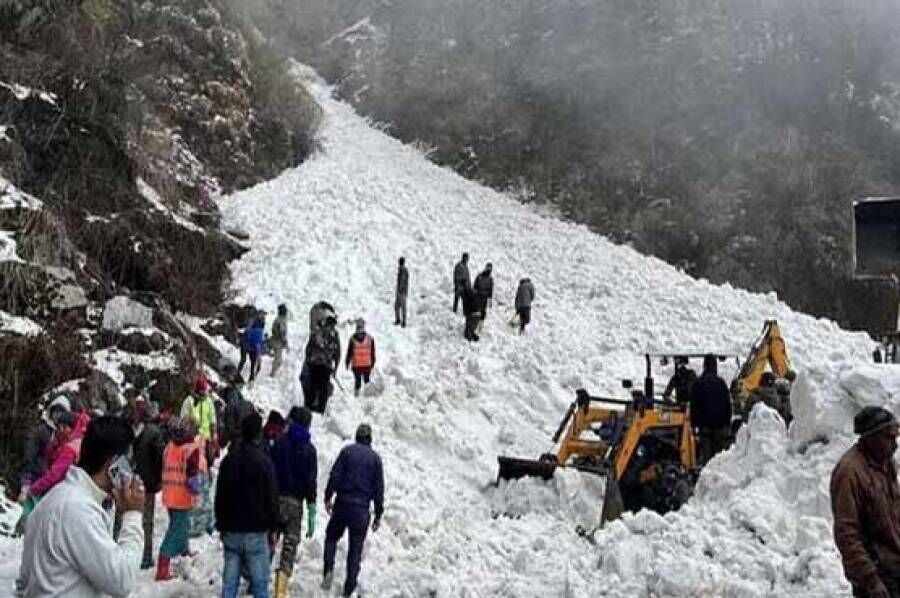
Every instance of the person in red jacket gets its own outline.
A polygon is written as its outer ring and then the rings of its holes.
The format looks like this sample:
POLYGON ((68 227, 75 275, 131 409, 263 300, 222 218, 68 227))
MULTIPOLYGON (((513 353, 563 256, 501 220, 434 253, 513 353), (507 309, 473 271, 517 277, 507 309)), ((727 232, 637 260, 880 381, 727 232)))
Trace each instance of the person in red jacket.
POLYGON ((59 418, 53 443, 48 450, 47 458, 51 465, 44 475, 32 483, 29 489, 29 497, 40 498, 57 484, 64 479, 70 466, 76 463, 80 454, 81 440, 86 427, 82 428, 77 426, 76 416, 69 412, 65 412, 59 418))
POLYGON ((356 325, 356 333, 351 337, 345 361, 346 368, 353 370, 354 378, 354 395, 358 396, 363 383, 368 384, 370 380, 370 376, 376 361, 375 342, 372 336, 366 333, 364 319, 358 319, 356 325))

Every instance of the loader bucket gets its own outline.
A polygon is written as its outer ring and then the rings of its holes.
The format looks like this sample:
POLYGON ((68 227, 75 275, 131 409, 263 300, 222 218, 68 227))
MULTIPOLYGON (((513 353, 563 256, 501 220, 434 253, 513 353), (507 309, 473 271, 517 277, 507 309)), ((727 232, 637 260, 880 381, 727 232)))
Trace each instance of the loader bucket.
POLYGON ((552 461, 523 459, 500 456, 498 460, 499 465, 498 480, 515 480, 525 477, 539 477, 545 480, 549 480, 553 477, 557 464, 552 461))

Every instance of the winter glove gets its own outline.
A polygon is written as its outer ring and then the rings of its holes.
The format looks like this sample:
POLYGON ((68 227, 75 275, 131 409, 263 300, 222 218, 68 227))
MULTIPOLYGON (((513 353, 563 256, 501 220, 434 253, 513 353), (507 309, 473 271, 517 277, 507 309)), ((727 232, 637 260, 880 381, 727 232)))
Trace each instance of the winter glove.
POLYGON ((191 477, 187 480, 187 484, 188 490, 191 494, 195 495, 199 495, 201 491, 203 483, 202 477, 201 473, 191 477))
POLYGON ((316 519, 317 509, 315 503, 307 503, 307 531, 306 538, 308 539, 313 537, 315 531, 316 525, 316 519))
POLYGON ((380 527, 381 521, 381 516, 376 516, 373 521, 371 527, 373 532, 377 532, 380 527))

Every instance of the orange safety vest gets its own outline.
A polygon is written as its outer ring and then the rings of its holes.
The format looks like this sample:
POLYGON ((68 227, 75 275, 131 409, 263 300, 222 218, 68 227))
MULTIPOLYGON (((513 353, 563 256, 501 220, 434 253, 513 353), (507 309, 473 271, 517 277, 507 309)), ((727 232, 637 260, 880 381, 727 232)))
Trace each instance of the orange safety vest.
POLYGON ((187 478, 187 460, 197 447, 194 443, 187 443, 180 446, 170 442, 164 451, 162 479, 162 495, 163 503, 167 508, 177 510, 188 510, 195 507, 195 498, 188 489, 187 478))
POLYGON ((352 368, 359 369, 371 368, 373 365, 373 338, 367 334, 361 342, 354 341, 354 347, 352 355, 352 368))

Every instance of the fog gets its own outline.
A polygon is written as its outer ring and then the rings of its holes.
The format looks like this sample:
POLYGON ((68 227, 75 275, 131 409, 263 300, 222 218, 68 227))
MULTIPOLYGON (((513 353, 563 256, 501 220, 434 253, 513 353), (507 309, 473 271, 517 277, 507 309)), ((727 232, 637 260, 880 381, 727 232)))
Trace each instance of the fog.
POLYGON ((316 67, 357 109, 389 124, 397 137, 433 148, 434 160, 498 188, 512 190, 524 200, 553 203, 569 218, 589 224, 599 232, 681 266, 692 274, 760 291, 775 290, 794 307, 838 319, 843 325, 874 327, 866 318, 877 293, 851 281, 850 202, 861 196, 900 194, 897 114, 900 97, 900 4, 892 0, 671 0, 667 1, 459 0, 233 0, 280 50, 316 67))

